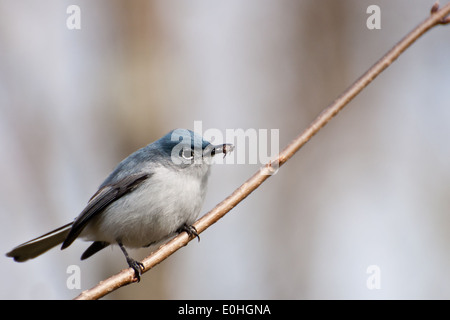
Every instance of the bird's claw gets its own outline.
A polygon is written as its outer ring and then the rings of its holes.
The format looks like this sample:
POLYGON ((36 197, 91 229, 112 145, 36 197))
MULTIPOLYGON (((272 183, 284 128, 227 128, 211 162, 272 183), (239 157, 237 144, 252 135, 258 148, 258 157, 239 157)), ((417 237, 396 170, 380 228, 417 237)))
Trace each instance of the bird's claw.
POLYGON ((129 267, 133 269, 135 273, 135 277, 138 283, 139 281, 140 283, 140 275, 141 277, 143 270, 144 272, 144 265, 140 262, 133 259, 127 259, 127 264, 128 262, 129 267))
POLYGON ((190 238, 193 237, 193 238, 197 237, 199 243, 200 239, 200 237, 197 230, 193 225, 183 224, 184 225, 177 230, 178 233, 185 232, 187 233, 190 238))

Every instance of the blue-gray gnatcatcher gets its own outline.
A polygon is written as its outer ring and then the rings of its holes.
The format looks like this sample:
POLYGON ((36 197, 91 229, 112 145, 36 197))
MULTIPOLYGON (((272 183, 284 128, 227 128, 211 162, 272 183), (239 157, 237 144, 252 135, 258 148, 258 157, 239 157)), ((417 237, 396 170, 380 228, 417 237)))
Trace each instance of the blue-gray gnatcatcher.
POLYGON ((179 232, 185 231, 191 236, 199 236, 193 225, 201 209, 205 196, 212 157, 217 154, 227 154, 233 150, 233 145, 229 144, 213 145, 194 132, 184 129, 176 129, 158 140, 135 152, 122 161, 106 179, 89 201, 86 207, 74 221, 46 234, 22 244, 6 254, 16 261, 22 262, 36 257, 57 245, 62 243, 61 249, 68 247, 76 238, 80 237, 88 241, 94 241, 80 258, 85 259, 111 244, 118 244, 125 256, 129 266, 134 269, 138 282, 143 269, 143 264, 129 257, 125 247, 134 248, 145 247, 165 239, 179 232))

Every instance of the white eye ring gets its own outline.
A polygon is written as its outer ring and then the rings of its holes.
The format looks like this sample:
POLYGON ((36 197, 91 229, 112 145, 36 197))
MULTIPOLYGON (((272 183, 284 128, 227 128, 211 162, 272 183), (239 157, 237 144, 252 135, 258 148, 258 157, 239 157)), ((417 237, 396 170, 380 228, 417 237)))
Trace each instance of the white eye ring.
POLYGON ((181 155, 184 159, 189 160, 190 160, 194 158, 194 150, 190 149, 184 149, 181 151, 181 155))

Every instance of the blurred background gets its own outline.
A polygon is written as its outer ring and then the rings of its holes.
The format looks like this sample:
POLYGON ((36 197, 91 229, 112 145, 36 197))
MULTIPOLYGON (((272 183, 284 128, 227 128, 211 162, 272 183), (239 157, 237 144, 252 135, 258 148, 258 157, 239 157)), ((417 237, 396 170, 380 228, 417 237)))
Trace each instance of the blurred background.
MULTIPOLYGON (((281 150, 331 102, 399 40, 428 16, 434 0, 320 0, 270 0, 224 1, 194 0, 112 1, 0 0, 0 253, 6 253, 15 246, 73 220, 109 172, 127 155, 177 127, 193 129, 194 121, 202 121, 202 129, 279 129, 281 150), (381 30, 368 30, 366 8, 373 3, 381 7, 381 30), (67 6, 74 4, 81 8, 81 30, 67 29, 67 6)), ((450 102, 448 98, 450 83, 450 26, 438 26, 423 36, 272 177, 216 224, 201 235, 201 243, 192 242, 142 277, 141 283, 122 288, 105 299, 450 299, 450 102), (379 289, 369 289, 370 276, 370 265, 378 271, 379 289)), ((21 264, 0 256, 0 299, 70 299, 127 266, 119 247, 104 250, 84 262, 78 259, 89 244, 78 240, 67 250, 54 249, 36 259, 21 264), (80 266, 81 289, 70 289, 67 285, 69 265, 80 266)), ((260 164, 214 165, 203 215, 259 169, 260 164)), ((149 248, 131 251, 133 257, 142 258, 149 254, 149 248)))

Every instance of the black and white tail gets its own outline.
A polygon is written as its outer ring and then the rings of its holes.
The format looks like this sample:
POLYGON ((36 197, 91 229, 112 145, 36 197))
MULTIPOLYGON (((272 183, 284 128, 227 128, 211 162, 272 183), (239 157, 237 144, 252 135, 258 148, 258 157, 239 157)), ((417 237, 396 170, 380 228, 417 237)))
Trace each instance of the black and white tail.
POLYGON ((32 240, 26 242, 16 247, 5 255, 12 257, 15 261, 19 262, 23 262, 36 257, 42 254, 52 248, 63 242, 66 238, 72 226, 73 222, 72 222, 39 237, 32 240))

